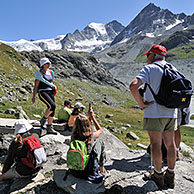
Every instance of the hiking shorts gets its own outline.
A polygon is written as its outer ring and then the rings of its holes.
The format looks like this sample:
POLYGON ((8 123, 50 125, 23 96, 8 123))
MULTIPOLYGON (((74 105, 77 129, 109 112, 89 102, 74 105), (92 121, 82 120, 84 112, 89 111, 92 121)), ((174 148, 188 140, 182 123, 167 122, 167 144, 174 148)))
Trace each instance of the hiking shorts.
POLYGON ((149 131, 161 132, 168 131, 175 131, 177 128, 177 119, 175 118, 144 118, 143 123, 143 129, 149 131))
POLYGON ((5 175, 7 179, 22 178, 30 177, 28 176, 20 175, 16 170, 16 166, 13 166, 13 167, 8 170, 8 171, 4 173, 4 177, 5 175))

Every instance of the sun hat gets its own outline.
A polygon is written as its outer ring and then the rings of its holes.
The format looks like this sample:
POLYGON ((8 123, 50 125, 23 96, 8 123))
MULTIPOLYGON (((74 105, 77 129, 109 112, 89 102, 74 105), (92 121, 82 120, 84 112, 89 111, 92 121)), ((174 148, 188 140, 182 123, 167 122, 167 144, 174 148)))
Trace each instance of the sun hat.
POLYGON ((34 127, 28 122, 28 121, 24 119, 19 119, 21 120, 16 121, 14 125, 15 129, 14 135, 15 133, 15 135, 19 133, 24 133, 28 131, 34 127))
POLYGON ((155 53, 162 56, 166 56, 167 52, 166 48, 164 46, 160 45, 154 45, 150 48, 152 49, 148 49, 150 50, 145 53, 144 54, 144 55, 148 55, 150 52, 155 53))
POLYGON ((48 63, 51 64, 51 63, 48 58, 44 57, 45 58, 41 58, 40 61, 40 66, 41 68, 44 64, 48 63))
POLYGON ((75 102, 74 108, 85 108, 85 107, 82 103, 78 102, 76 104, 75 102))

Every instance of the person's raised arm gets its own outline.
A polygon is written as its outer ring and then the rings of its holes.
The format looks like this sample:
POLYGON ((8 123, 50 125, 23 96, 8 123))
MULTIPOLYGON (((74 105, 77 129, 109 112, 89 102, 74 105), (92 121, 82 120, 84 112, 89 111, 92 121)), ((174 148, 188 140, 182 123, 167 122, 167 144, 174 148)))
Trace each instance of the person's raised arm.
POLYGON ((96 129, 96 138, 98 138, 101 134, 103 130, 102 129, 95 117, 94 114, 93 110, 92 109, 91 107, 88 112, 89 118, 91 122, 93 122, 94 125, 96 129))

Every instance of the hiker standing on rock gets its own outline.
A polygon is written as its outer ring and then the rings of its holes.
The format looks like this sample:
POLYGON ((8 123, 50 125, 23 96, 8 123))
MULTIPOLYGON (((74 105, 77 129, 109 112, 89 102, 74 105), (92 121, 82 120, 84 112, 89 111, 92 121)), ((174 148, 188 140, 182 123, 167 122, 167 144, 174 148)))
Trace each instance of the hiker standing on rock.
POLYGON ((150 173, 148 177, 156 183, 160 187, 164 187, 164 185, 170 188, 174 188, 175 167, 176 155, 176 148, 174 138, 174 132, 176 129, 176 124, 177 112, 175 108, 168 108, 164 106, 159 104, 155 101, 153 96, 149 88, 146 89, 143 99, 140 95, 138 89, 142 84, 148 83, 156 94, 159 90, 161 81, 163 74, 163 69, 155 64, 156 63, 163 67, 166 64, 165 57, 167 53, 166 48, 160 45, 153 45, 151 49, 143 55, 146 55, 148 64, 141 70, 138 76, 131 82, 130 86, 130 90, 136 101, 141 109, 144 109, 144 115, 143 128, 148 131, 149 136, 151 144, 151 153, 153 161, 154 167, 154 171, 150 173), (167 149, 167 154, 168 168, 165 172, 162 172, 162 151, 161 153, 162 137, 167 149))
POLYGON ((32 176, 36 176, 39 171, 41 167, 30 167, 23 163, 22 160, 23 159, 28 158, 27 155, 27 150, 22 140, 24 138, 30 137, 31 136, 30 129, 32 129, 34 127, 30 124, 29 124, 27 120, 23 120, 23 119, 15 122, 15 133, 16 137, 15 138, 11 143, 9 147, 8 154, 3 167, 2 174, 1 176, 0 174, 0 181, 2 180, 18 178, 23 178, 32 176))
POLYGON ((48 58, 42 58, 40 61, 40 70, 35 73, 36 79, 35 77, 35 82, 33 92, 32 102, 34 103, 36 94, 37 92, 41 101, 45 104, 46 104, 47 108, 44 114, 44 115, 40 121, 41 126, 43 129, 46 122, 47 121, 48 122, 47 127, 47 133, 50 134, 55 134, 56 136, 57 132, 54 130, 53 125, 52 125, 56 107, 55 102, 54 96, 55 96, 57 89, 55 85, 53 84, 54 76, 54 72, 51 70, 49 68, 51 64, 51 63, 48 58))

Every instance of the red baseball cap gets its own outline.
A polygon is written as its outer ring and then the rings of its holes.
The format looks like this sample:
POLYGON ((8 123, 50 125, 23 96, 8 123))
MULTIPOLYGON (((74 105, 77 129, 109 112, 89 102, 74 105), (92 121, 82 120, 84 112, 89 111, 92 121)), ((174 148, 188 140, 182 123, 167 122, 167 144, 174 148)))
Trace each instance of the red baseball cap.
POLYGON ((164 46, 160 45, 154 45, 150 48, 152 49, 148 49, 150 50, 145 53, 144 54, 144 55, 148 55, 149 53, 150 52, 155 53, 162 56, 166 56, 167 52, 166 48, 164 46))

